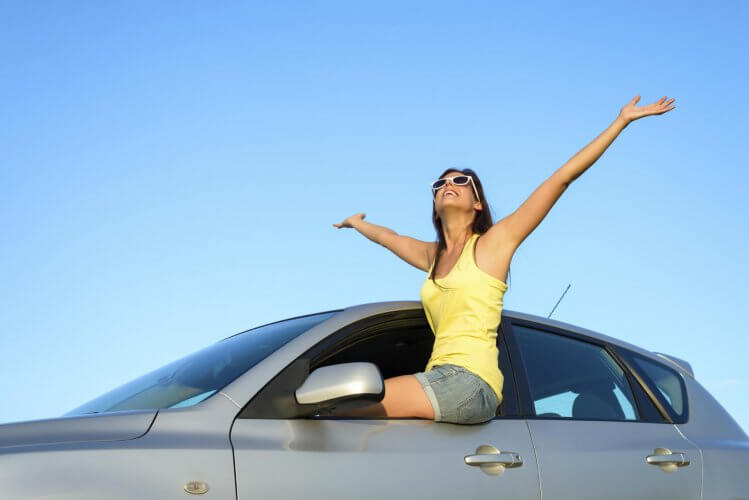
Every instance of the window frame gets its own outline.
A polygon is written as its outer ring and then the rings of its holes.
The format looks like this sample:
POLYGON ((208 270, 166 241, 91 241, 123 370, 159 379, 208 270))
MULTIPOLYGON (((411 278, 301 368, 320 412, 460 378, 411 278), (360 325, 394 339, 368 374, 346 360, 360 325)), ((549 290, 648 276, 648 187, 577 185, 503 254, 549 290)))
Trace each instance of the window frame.
POLYGON ((520 388, 515 368, 516 364, 513 358, 512 351, 509 346, 507 338, 507 331, 510 330, 510 319, 502 313, 500 324, 497 331, 498 347, 500 356, 498 362, 504 379, 503 384, 503 401, 500 406, 502 414, 495 417, 502 419, 514 419, 525 418, 521 403, 520 388), (506 391, 509 387, 510 392, 506 391))
MULTIPOLYGON (((270 399, 281 393, 292 391, 299 387, 306 377, 329 358, 339 353, 348 346, 376 334, 380 330, 390 330, 400 327, 429 325, 423 309, 409 309, 377 314, 362 318, 332 332, 297 357, 286 366, 279 370, 275 376, 251 398, 238 414, 238 418, 248 419, 257 418, 282 419, 293 418, 308 419, 303 417, 270 416, 270 399)), ((506 339, 505 333, 509 325, 509 320, 503 315, 497 334, 497 342, 500 355, 498 362, 504 376, 503 401, 500 407, 502 414, 496 415, 494 419, 524 419, 518 395, 519 390, 512 357, 506 339)), ((370 417, 336 416, 332 415, 318 418, 328 420, 357 420, 361 419, 388 420, 402 420, 405 418, 385 417, 374 418, 370 417)))
POLYGON ((678 370, 661 361, 643 355, 628 349, 617 346, 616 348, 621 354, 623 362, 627 364, 632 372, 656 406, 666 417, 670 423, 677 424, 684 424, 688 422, 690 413, 690 409, 689 398, 683 374, 678 370), (645 371, 634 362, 633 357, 639 357, 646 360, 671 373, 678 379, 684 404, 684 415, 679 415, 674 411, 672 405, 668 403, 657 387, 657 385, 645 371))
POLYGON ((525 319, 510 317, 507 322, 505 337, 513 362, 514 371, 517 378, 516 383, 521 411, 525 419, 538 420, 594 421, 660 423, 673 423, 672 418, 662 405, 655 400, 652 392, 647 386, 642 379, 622 357, 613 345, 602 340, 558 327, 525 319), (568 417, 540 417, 536 415, 529 385, 529 379, 524 361, 515 335, 514 326, 531 328, 551 335, 555 335, 594 345, 603 349, 623 371, 631 392, 634 398, 636 415, 636 420, 586 419, 579 419, 568 417))

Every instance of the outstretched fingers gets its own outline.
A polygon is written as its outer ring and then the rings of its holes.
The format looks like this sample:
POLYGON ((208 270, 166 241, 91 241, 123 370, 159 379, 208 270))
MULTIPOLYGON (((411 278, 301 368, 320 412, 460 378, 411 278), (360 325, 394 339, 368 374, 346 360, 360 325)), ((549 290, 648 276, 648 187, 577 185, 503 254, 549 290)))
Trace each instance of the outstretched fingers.
POLYGON ((671 98, 670 100, 666 101, 667 98, 665 96, 655 103, 649 106, 651 114, 662 114, 676 107, 671 104, 675 101, 675 98, 671 98))

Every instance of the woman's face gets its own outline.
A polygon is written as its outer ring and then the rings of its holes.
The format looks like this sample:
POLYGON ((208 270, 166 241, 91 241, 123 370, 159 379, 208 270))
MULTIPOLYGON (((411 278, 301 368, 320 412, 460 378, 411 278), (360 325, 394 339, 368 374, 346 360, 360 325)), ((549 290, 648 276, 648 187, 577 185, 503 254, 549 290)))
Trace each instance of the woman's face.
MULTIPOLYGON (((464 185, 454 185, 449 181, 439 189, 435 194, 434 202, 437 212, 441 215, 445 209, 464 211, 472 211, 475 209, 480 210, 481 206, 476 198, 472 181, 464 185)), ((449 178, 465 174, 458 171, 450 171, 440 178, 449 178)))

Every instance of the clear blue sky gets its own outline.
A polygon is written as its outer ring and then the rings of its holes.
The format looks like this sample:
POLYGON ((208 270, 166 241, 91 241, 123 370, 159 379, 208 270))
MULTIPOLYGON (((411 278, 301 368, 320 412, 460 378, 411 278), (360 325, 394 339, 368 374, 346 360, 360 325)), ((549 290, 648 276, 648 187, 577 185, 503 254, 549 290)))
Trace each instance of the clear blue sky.
POLYGON ((429 183, 448 166, 472 167, 481 176, 496 221, 516 209, 537 186, 615 120, 620 108, 639 93, 643 105, 665 96, 676 98, 674 111, 633 122, 594 165, 571 185, 543 222, 515 253, 504 308, 547 316, 568 284, 572 286, 552 317, 690 360, 699 379, 749 431, 749 344, 744 317, 749 271, 746 150, 748 6, 745 2, 571 3, 425 2, 18 2, 0 4, 0 119, 0 338, 1 422, 53 417, 145 372, 241 330, 286 317, 381 300, 416 300, 425 275, 354 231, 331 226, 353 213, 366 212, 367 220, 420 239, 434 240, 429 183))

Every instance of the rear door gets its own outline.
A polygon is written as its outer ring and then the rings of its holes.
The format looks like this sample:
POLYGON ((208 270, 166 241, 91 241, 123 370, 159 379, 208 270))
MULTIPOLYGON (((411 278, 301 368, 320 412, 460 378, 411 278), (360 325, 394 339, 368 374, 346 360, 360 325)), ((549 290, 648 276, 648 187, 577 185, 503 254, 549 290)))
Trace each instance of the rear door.
POLYGON ((632 377, 627 365, 612 349, 593 339, 523 321, 514 321, 508 340, 516 367, 522 362, 518 386, 539 461, 539 470, 544 497, 559 500, 659 498, 699 500, 701 496, 701 459, 699 450, 682 437, 675 425, 654 405, 641 385, 632 377))

